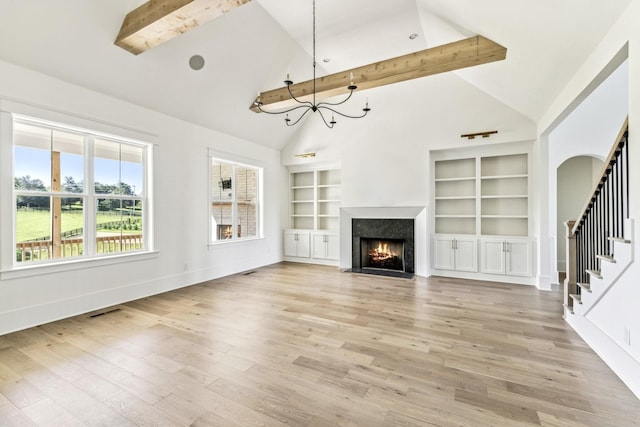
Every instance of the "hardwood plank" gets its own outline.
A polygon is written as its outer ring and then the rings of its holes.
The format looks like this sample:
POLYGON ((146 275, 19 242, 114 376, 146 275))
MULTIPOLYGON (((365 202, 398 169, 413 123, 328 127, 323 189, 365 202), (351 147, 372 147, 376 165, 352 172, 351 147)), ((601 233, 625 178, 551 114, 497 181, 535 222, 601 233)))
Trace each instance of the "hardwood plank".
POLYGON ((122 310, 93 319, 83 315, 0 337, 0 425, 55 425, 52 417, 60 417, 60 425, 91 425, 296 426, 377 425, 432 426, 627 426, 640 425, 640 402, 562 319, 562 295, 560 291, 544 292, 526 286, 440 278, 398 280, 352 275, 330 267, 283 263, 257 269, 254 274, 229 276, 116 307, 122 310))

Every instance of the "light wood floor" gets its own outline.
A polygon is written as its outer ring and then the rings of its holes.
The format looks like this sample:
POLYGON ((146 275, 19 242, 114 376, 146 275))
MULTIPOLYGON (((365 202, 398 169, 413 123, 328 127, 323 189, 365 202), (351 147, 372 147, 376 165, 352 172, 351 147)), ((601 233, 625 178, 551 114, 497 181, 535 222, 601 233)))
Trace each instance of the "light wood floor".
POLYGON ((113 312, 96 317, 80 316, 0 337, 0 425, 79 426, 368 426, 625 426, 640 425, 640 402, 561 319, 561 293, 536 291, 533 287, 437 278, 405 280, 341 273, 335 268, 284 263, 121 305, 113 312))

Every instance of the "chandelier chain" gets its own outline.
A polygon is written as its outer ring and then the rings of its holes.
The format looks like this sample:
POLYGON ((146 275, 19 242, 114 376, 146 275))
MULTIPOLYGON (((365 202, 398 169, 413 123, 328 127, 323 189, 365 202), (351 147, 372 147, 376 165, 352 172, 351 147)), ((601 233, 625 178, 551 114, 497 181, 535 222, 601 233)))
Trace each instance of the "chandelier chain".
POLYGON ((288 73, 285 82, 290 98, 299 105, 280 111, 269 111, 262 109, 263 103, 259 94, 254 103, 258 110, 265 113, 274 115, 279 114, 286 114, 285 119, 286 126, 293 126, 300 122, 307 114, 309 111, 318 112, 325 125, 329 128, 333 128, 336 123, 335 118, 335 114, 347 118, 362 118, 366 116, 371 109, 366 101, 362 115, 352 115, 343 113, 331 107, 334 107, 343 104, 349 100, 352 96, 357 87, 353 82, 353 72, 350 76, 350 84, 346 87, 349 91, 348 95, 343 100, 336 102, 317 102, 316 70, 317 66, 316 57, 316 0, 312 0, 312 61, 313 74, 312 87, 312 101, 301 101, 294 95, 291 89, 293 83, 288 73), (299 117, 293 121, 289 117, 289 113, 301 109, 305 109, 299 117), (325 110, 331 112, 331 120, 327 121, 322 111, 325 110))

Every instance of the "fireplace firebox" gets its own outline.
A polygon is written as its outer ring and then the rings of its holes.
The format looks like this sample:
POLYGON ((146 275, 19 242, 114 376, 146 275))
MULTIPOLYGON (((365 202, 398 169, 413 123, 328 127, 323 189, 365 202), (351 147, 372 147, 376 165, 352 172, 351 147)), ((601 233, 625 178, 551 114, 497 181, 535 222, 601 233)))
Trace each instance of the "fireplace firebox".
POLYGON ((361 273, 376 274, 395 277, 412 278, 415 272, 414 267, 414 219, 382 219, 352 218, 352 267, 351 271, 361 273))
POLYGON ((361 268, 366 269, 375 269, 401 271, 405 271, 404 262, 404 240, 398 239, 381 239, 361 238, 361 268))

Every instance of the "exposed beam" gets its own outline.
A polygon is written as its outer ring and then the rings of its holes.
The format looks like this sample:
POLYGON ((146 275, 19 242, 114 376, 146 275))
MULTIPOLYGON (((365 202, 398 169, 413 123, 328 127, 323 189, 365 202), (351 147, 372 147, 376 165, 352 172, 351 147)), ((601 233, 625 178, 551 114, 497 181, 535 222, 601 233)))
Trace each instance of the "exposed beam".
MULTIPOLYGON (((322 77, 316 78, 316 96, 320 99, 348 93, 347 87, 350 83, 350 73, 354 75, 354 84, 358 86, 358 90, 367 89, 482 64, 506 59, 506 48, 482 36, 475 36, 470 38, 359 67, 322 77)), ((295 105, 295 101, 291 100, 286 86, 264 92, 260 94, 263 109, 276 110, 295 105)), ((303 82, 291 85, 291 92, 299 99, 309 100, 313 92, 313 80, 303 82)), ((256 99, 249 108, 255 112, 260 112, 255 104, 256 99)))
POLYGON ((251 0, 150 0, 127 14, 124 20, 119 33, 115 41, 116 45, 136 55, 165 42, 196 27, 212 20, 251 0))

